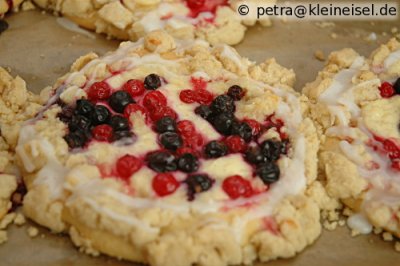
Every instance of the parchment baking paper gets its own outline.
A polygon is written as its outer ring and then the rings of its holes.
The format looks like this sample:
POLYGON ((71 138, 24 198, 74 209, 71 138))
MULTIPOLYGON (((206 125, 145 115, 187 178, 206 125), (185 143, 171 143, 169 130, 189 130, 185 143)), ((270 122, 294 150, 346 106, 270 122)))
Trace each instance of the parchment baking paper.
MULTIPOLYGON (((395 25, 400 29, 400 22, 342 22, 328 27, 312 22, 283 23, 277 20, 272 28, 255 27, 248 30, 245 41, 236 47, 241 54, 259 62, 274 56, 279 63, 296 71, 297 75, 296 89, 300 89, 306 82, 312 81, 324 63, 313 58, 315 51, 320 50, 327 56, 329 52, 350 46, 366 56, 380 44, 389 39, 391 30, 395 25), (377 35, 377 41, 366 41, 367 37, 374 39, 373 32, 377 35)), ((53 84, 56 79, 67 72, 72 62, 79 56, 92 51, 102 54, 117 47, 118 41, 107 40, 102 36, 95 35, 95 39, 69 31, 60 26, 55 17, 38 11, 29 11, 11 15, 7 19, 11 27, 0 36, 0 65, 11 68, 13 74, 17 74, 24 78, 32 91, 38 92, 46 86, 53 84)), ((317 242, 295 258, 287 260, 279 260, 266 264, 272 266, 374 266, 389 266, 400 265, 400 254, 394 251, 394 243, 386 242, 374 235, 351 237, 348 229, 344 227, 331 232, 325 231, 317 242)), ((40 235, 32 239, 27 234, 27 226, 34 224, 30 222, 22 227, 13 226, 9 231, 9 242, 0 246, 0 265, 21 266, 69 266, 74 265, 79 266, 106 265, 119 266, 136 265, 128 262, 123 262, 102 256, 95 258, 79 253, 66 236, 54 235, 47 230, 36 225, 40 230, 40 235)))

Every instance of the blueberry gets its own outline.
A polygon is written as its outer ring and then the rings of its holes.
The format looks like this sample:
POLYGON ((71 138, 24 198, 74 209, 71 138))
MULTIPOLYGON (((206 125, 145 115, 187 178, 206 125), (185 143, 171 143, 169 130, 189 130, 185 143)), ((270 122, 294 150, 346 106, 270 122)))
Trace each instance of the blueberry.
POLYGON ((183 154, 178 160, 178 169, 184 172, 189 173, 197 171, 199 167, 199 162, 197 157, 189 153, 185 153, 187 154, 183 154))
POLYGON ((263 163, 267 161, 267 159, 260 148, 258 147, 251 147, 246 151, 245 156, 246 161, 247 161, 252 164, 258 164, 263 163))
POLYGON ((175 158, 175 156, 170 153, 166 151, 156 151, 147 155, 146 160, 148 163, 149 168, 157 172, 169 172, 177 170, 177 166, 175 158))
POLYGON ((212 111, 216 114, 227 113, 233 113, 235 110, 235 104, 232 98, 227 95, 219 95, 212 101, 211 106, 210 106, 212 111))
POLYGON ((282 147, 280 146, 282 146, 281 142, 274 140, 266 140, 260 144, 260 146, 264 155, 267 159, 269 161, 275 161, 279 159, 281 153, 282 147))
POLYGON ((188 198, 190 201, 194 200, 194 194, 203 192, 208 190, 212 187, 213 183, 213 180, 208 177, 207 175, 203 174, 192 174, 194 175, 189 175, 184 182, 187 184, 188 188, 188 198))
POLYGON ((57 116, 62 122, 66 123, 69 123, 71 120, 74 114, 74 108, 70 106, 65 105, 62 109, 60 113, 59 112, 57 116))
POLYGON ((160 119, 156 122, 156 130, 158 133, 171 132, 175 132, 176 130, 176 123, 174 119, 168 116, 167 116, 160 119))
POLYGON ((208 158, 218 158, 226 155, 228 151, 228 149, 224 142, 216 141, 210 141, 205 147, 205 153, 208 158))
POLYGON ((108 122, 111 115, 111 114, 107 107, 106 107, 102 105, 96 105, 92 114, 91 115, 92 123, 95 125, 105 124, 108 122))
POLYGON ((252 128, 245 122, 241 122, 239 123, 234 123, 232 127, 232 131, 231 134, 233 135, 237 135, 244 139, 246 142, 250 142, 252 138, 252 128))
POLYGON ((112 117, 111 118, 109 122, 109 123, 114 130, 115 131, 124 131, 129 130, 129 123, 128 119, 119 115, 116 115, 112 117))
POLYGON ((145 88, 148 90, 155 90, 161 87, 161 80, 159 76, 155 74, 151 74, 147 76, 146 75, 144 82, 145 88))
POLYGON ((116 141, 127 138, 132 138, 134 135, 131 131, 127 130, 124 130, 120 131, 115 131, 113 134, 113 141, 116 141))
POLYGON ((256 171, 257 177, 258 175, 263 182, 263 183, 267 185, 271 184, 279 180, 280 174, 280 170, 278 166, 273 162, 267 162, 262 164, 257 167, 256 171))
POLYGON ((7 22, 3 20, 0 20, 0 34, 6 30, 7 30, 9 26, 7 22))
POLYGON ((233 99, 234 101, 238 101, 242 99, 245 94, 245 93, 244 89, 237 85, 234 85, 229 88, 227 95, 233 99))
POLYGON ((212 111, 210 107, 206 105, 201 105, 195 108, 195 113, 200 116, 204 119, 208 120, 212 115, 212 111))
POLYGON ((85 132, 89 130, 91 125, 91 123, 90 119, 82 115, 74 115, 71 119, 68 125, 70 131, 73 131, 80 130, 85 132))
POLYGON ((64 139, 67 143, 70 149, 79 148, 84 146, 87 140, 85 133, 84 134, 81 130, 77 130, 73 132, 71 132, 64 137, 64 139))
POLYGON ((235 119, 232 113, 223 113, 213 118, 212 123, 213 127, 220 133, 224 135, 230 135, 231 133, 232 127, 235 121, 235 119))
POLYGON ((397 95, 400 95, 400 79, 399 77, 395 83, 394 82, 393 88, 394 88, 397 95))
POLYGON ((165 132, 160 135, 160 141, 163 146, 167 149, 175 151, 177 149, 182 146, 183 142, 182 139, 177 133, 173 132, 165 132))
POLYGON ((76 105, 76 107, 75 112, 80 115, 82 115, 86 117, 90 117, 91 113, 93 112, 94 108, 93 104, 89 101, 84 99, 79 99, 81 100, 77 100, 76 105))
POLYGON ((108 101, 109 104, 113 110, 119 113, 123 113, 124 110, 127 105, 131 103, 135 103, 135 101, 134 101, 129 93, 125 91, 115 91, 110 97, 108 101))

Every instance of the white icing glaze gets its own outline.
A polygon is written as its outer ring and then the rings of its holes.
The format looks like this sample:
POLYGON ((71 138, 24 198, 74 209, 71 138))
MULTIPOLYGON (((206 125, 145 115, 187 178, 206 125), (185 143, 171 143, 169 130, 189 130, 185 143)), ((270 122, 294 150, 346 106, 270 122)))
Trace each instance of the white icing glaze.
POLYGON ((400 61, 400 49, 396 51, 391 53, 385 60, 384 63, 384 68, 387 69, 388 69, 397 62, 400 61))
POLYGON ((26 142, 31 140, 29 139, 24 141, 22 140, 26 139, 27 134, 26 134, 29 130, 29 129, 25 127, 23 132, 20 133, 19 142, 18 146, 16 147, 16 151, 22 161, 23 165, 25 169, 28 173, 32 173, 34 171, 35 167, 35 166, 29 157, 29 156, 25 151, 22 143, 26 143, 26 142))
POLYGON ((368 221, 366 217, 362 214, 358 214, 360 213, 352 215, 348 218, 347 223, 348 226, 355 231, 362 234, 368 234, 372 232, 372 226, 368 221))
MULTIPOLYGON (((99 213, 103 213, 115 220, 123 222, 134 226, 146 231, 147 232, 157 234, 160 229, 152 227, 147 223, 135 217, 134 214, 127 215, 123 215, 116 212, 111 209, 101 205, 93 199, 98 195, 102 195, 106 194, 108 195, 114 191, 100 184, 100 180, 95 180, 84 184, 73 190, 74 194, 68 198, 67 205, 71 205, 79 198, 81 198, 96 211, 99 213), (87 196, 91 195, 93 198, 87 196)), ((119 197, 124 197, 124 200, 131 200, 131 198, 120 193, 119 197)))
POLYGON ((330 104, 336 104, 338 100, 345 91, 351 86, 351 82, 356 73, 360 70, 363 65, 364 61, 364 57, 358 57, 353 63, 350 68, 341 71, 335 75, 329 88, 324 91, 319 97, 319 100, 325 103, 330 104))
POLYGON ((344 126, 340 125, 342 126, 336 126, 328 128, 325 133, 328 136, 338 136, 336 137, 346 136, 350 137, 354 139, 358 137, 357 135, 357 131, 355 128, 347 127, 349 126, 344 126))
POLYGON ((63 91, 60 95, 60 99, 64 102, 68 104, 70 104, 81 98, 86 98, 86 92, 80 88, 76 86, 72 86, 67 89, 63 91))
POLYGON ((341 71, 335 75, 329 88, 326 89, 319 97, 319 101, 320 101, 328 105, 328 108, 333 115, 337 117, 339 121, 342 125, 346 125, 348 121, 343 111, 338 105, 344 105, 348 111, 355 116, 359 115, 360 111, 358 107, 354 102, 353 90, 362 84, 355 86, 352 85, 352 79, 361 69, 365 61, 363 57, 357 57, 354 61, 350 68, 341 71))
POLYGON ((245 71, 247 70, 245 62, 242 61, 240 57, 233 48, 228 46, 229 45, 222 45, 223 49, 221 55, 223 57, 225 57, 232 61, 241 71, 245 71))
POLYGON ((344 154, 352 161, 356 164, 358 165, 362 165, 364 160, 362 157, 354 144, 353 145, 346 141, 341 141, 339 144, 339 146, 344 154))

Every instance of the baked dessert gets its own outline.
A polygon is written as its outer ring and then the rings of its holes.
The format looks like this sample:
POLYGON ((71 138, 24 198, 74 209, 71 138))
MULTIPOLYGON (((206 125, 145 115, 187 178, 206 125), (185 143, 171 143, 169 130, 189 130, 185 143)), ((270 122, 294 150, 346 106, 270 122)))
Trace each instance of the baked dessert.
MULTIPOLYGON (((33 2, 42 8, 51 10, 68 18, 83 27, 122 40, 131 40, 135 41, 139 38, 154 30, 158 30, 162 29, 177 38, 186 39, 202 38, 212 43, 216 43, 237 44, 243 39, 246 28, 243 24, 254 24, 256 21, 243 21, 236 11, 237 1, 217 0, 154 0, 96 1, 84 0, 80 1, 72 0, 34 0, 33 2), (235 7, 231 8, 230 4, 235 7)), ((265 18, 262 23, 267 26, 270 22, 268 18, 265 18)), ((273 4, 275 0, 269 0, 273 4)))
MULTIPOLYGON (((13 208, 10 198, 17 189, 18 183, 17 175, 18 171, 14 163, 15 154, 14 150, 17 143, 18 133, 22 123, 26 120, 33 117, 41 107, 39 96, 35 96, 27 90, 25 82, 19 77, 14 78, 4 69, 0 67, 0 220, 13 208)), ((14 202, 14 208, 16 204, 20 204, 21 202, 14 202)))
POLYGON ((19 6, 24 0, 0 0, 0 18, 1 18, 8 12, 13 10, 14 9, 18 8, 19 6))
POLYGON ((70 72, 61 78, 54 87, 53 95, 41 111, 21 129, 16 152, 28 191, 24 201, 24 213, 36 222, 49 228, 54 232, 68 232, 75 244, 83 251, 93 255, 103 253, 119 258, 156 265, 208 265, 249 264, 258 259, 262 261, 293 256, 315 240, 320 235, 319 208, 313 198, 306 196, 306 189, 316 180, 318 140, 315 128, 311 120, 302 115, 307 109, 307 101, 291 89, 295 77, 293 71, 283 68, 272 59, 258 65, 240 57, 233 48, 225 45, 210 46, 206 41, 179 41, 162 31, 155 31, 137 42, 124 42, 116 51, 101 57, 92 53, 78 59, 73 65, 70 72))
POLYGON ((321 170, 328 194, 333 197, 339 199, 354 212, 349 218, 347 224, 357 233, 371 233, 374 225, 378 230, 383 229, 399 237, 400 233, 400 85, 400 44, 394 39, 373 53, 370 59, 365 59, 351 49, 345 49, 331 54, 324 70, 320 72, 316 80, 305 87, 303 91, 312 100, 311 115, 317 124, 321 138, 320 161, 321 170))

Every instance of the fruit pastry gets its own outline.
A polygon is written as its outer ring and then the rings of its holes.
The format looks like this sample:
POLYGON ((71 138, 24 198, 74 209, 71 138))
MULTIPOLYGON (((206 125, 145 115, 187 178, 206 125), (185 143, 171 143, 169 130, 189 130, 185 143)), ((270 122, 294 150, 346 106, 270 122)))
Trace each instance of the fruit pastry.
MULTIPOLYGON (((255 21, 243 21, 236 11, 237 1, 230 2, 226 0, 130 0, 118 1, 108 0, 104 1, 78 0, 34 0, 33 2, 40 7, 51 10, 64 16, 81 26, 88 29, 94 30, 99 33, 104 33, 111 37, 123 40, 131 40, 135 41, 151 31, 162 29, 177 38, 184 39, 202 38, 212 43, 224 43, 233 45, 238 43, 243 39, 246 28, 243 24, 254 24, 255 21)), ((268 18, 262 22, 267 25, 270 23, 268 18)), ((268 0, 270 2, 274 4, 275 0, 268 0)))
POLYGON ((304 88, 304 93, 312 100, 311 115, 317 125, 321 138, 320 167, 327 191, 330 196, 339 199, 354 212, 348 219, 348 225, 357 233, 369 234, 374 227, 388 231, 398 237, 400 236, 400 81, 400 44, 392 39, 388 44, 382 46, 372 54, 369 59, 360 56, 353 49, 345 49, 331 54, 324 70, 320 72, 317 79, 304 88))
POLYGON ((258 65, 238 55, 234 49, 225 45, 212 46, 203 40, 181 41, 162 31, 155 31, 136 42, 123 42, 116 51, 100 57, 92 53, 78 59, 67 74, 56 83, 52 96, 40 112, 21 129, 17 150, 17 155, 28 191, 24 201, 24 211, 27 216, 56 232, 67 232, 81 251, 94 255, 104 253, 118 258, 155 265, 233 265, 293 256, 315 240, 320 235, 319 208, 313 198, 305 196, 307 187, 316 179, 318 139, 316 130, 311 120, 303 116, 308 103, 291 88, 295 77, 293 71, 283 68, 272 59, 258 65))
POLYGON ((24 0, 0 0, 0 18, 1 18, 7 13, 19 7, 24 0))
POLYGON ((33 117, 41 108, 39 97, 27 91, 25 82, 19 77, 14 78, 4 69, 0 67, 0 220, 9 212, 13 210, 21 202, 20 198, 15 197, 14 206, 10 199, 14 192, 23 190, 23 187, 17 187, 22 183, 17 181, 18 171, 14 163, 14 150, 17 143, 19 129, 24 121, 33 117))

